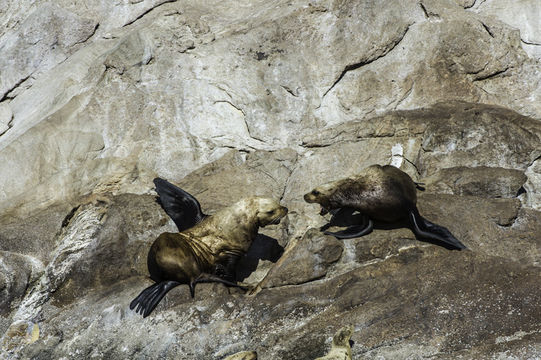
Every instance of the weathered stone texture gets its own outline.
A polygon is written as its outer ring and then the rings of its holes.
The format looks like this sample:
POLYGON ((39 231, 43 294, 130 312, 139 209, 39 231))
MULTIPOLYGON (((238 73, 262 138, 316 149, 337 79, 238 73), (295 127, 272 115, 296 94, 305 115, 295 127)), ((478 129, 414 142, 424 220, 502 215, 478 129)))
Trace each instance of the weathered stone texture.
POLYGON ((539 4, 532 1, 416 0, 395 2, 393 6, 379 1, 251 1, 247 2, 144 0, 88 2, 57 0, 49 3, 8 0, 0 3, 0 342, 2 359, 105 358, 221 359, 250 349, 261 359, 315 359, 328 353, 332 335, 352 324, 352 358, 434 359, 537 358, 541 356, 541 296, 538 290, 541 273, 541 88, 539 4), (149 282, 146 266, 147 249, 160 232, 176 230, 174 224, 155 201, 151 179, 162 176, 195 195, 208 215, 248 194, 278 198, 290 211, 280 224, 264 228, 237 268, 237 277, 250 291, 213 284, 199 284, 192 300, 186 285, 174 288, 145 320, 127 308, 129 303, 149 282), (416 239, 411 230, 398 223, 363 237, 340 241, 318 232, 328 219, 319 215, 319 208, 303 201, 302 195, 319 184, 351 175, 373 163, 394 164, 427 188, 417 196, 421 215, 447 228, 469 248, 465 251, 451 251, 416 239))

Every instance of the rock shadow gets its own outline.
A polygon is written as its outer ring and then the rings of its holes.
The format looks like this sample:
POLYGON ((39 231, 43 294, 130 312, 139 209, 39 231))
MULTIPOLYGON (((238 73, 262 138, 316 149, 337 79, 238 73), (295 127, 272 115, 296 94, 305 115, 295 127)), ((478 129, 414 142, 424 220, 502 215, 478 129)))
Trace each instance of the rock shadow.
POLYGON ((266 260, 275 263, 282 256, 284 249, 278 242, 276 239, 262 234, 258 234, 248 251, 238 262, 236 268, 236 281, 242 281, 251 275, 251 273, 255 271, 260 260, 266 260))

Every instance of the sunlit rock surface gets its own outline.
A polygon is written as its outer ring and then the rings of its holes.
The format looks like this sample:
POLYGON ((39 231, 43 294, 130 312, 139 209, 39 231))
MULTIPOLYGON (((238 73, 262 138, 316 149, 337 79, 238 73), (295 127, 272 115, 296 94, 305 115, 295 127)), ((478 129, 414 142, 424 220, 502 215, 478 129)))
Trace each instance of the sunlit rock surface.
POLYGON ((390 5, 373 1, 255 1, 245 2, 148 0, 116 2, 55 1, 50 3, 7 0, 0 5, 0 177, 0 359, 99 358, 221 359, 248 350, 257 352, 257 359, 313 359, 328 355, 334 333, 352 324, 352 359, 406 359, 428 357, 436 359, 533 358, 541 357, 541 294, 538 290, 541 271, 541 101, 538 11, 536 1, 415 0, 390 5), (290 209, 282 223, 264 228, 237 269, 237 279, 251 289, 247 292, 217 284, 199 284, 192 300, 186 285, 174 288, 145 320, 127 308, 131 300, 150 283, 145 262, 150 243, 161 233, 176 227, 155 201, 152 178, 162 176, 195 195, 209 215, 247 195, 272 196, 290 209), (326 221, 316 205, 303 202, 302 195, 319 184, 355 174, 372 163, 394 164, 427 188, 418 194, 418 209, 424 217, 449 229, 469 250, 452 251, 417 240, 408 228, 378 229, 365 237, 340 241, 317 231, 326 221))

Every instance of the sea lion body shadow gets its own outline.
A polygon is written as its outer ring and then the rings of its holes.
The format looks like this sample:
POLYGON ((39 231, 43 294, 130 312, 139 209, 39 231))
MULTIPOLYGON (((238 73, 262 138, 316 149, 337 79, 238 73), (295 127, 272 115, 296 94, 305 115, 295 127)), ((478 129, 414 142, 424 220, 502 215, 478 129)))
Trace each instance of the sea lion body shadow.
POLYGON ((387 223, 396 223, 406 220, 416 236, 433 242, 442 243, 448 248, 459 249, 467 248, 451 234, 447 228, 433 223, 425 219, 420 215, 416 205, 417 200, 416 189, 422 189, 421 185, 414 182, 406 173, 391 165, 382 166, 378 165, 373 165, 364 169, 360 174, 344 179, 321 185, 303 196, 306 202, 313 203, 319 203, 322 207, 321 211, 322 215, 330 211, 333 215, 328 226, 321 228, 325 230, 341 217, 351 216, 354 211, 360 212, 359 224, 352 225, 345 230, 337 232, 324 232, 340 239, 358 237, 370 233, 373 229, 375 221, 387 223))
POLYGON ((277 224, 287 213, 287 209, 274 200, 267 198, 254 197, 241 200, 229 207, 224 208, 211 216, 203 214, 196 199, 186 192, 163 180, 155 182, 157 191, 161 198, 164 185, 167 189, 165 198, 159 201, 169 215, 173 214, 177 219, 171 216, 181 231, 177 233, 162 233, 152 244, 147 257, 147 264, 150 276, 156 283, 143 290, 130 304, 130 309, 134 309, 145 317, 149 315, 169 290, 181 284, 188 284, 192 298, 194 296, 196 283, 211 282, 219 282, 227 285, 241 287, 235 283, 235 264, 247 251, 258 232, 259 227, 263 227, 269 224, 277 224), (171 206, 176 207, 176 211, 171 211, 171 206), (176 196, 177 200, 169 201, 176 196), (187 218, 181 220, 178 216, 187 218))

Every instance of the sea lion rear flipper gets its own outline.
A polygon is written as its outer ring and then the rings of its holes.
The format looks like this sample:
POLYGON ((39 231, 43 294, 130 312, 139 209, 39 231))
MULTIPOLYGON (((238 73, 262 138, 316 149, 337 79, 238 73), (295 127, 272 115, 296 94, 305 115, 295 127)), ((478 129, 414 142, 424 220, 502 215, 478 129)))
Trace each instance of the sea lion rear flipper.
POLYGON ((415 209, 409 211, 409 215, 415 235, 424 238, 438 241, 442 242, 446 244, 448 248, 461 250, 467 248, 457 239, 456 239, 448 229, 442 226, 433 223, 420 216, 419 212, 415 209))
POLYGON ((365 216, 363 224, 351 226, 344 230, 338 232, 334 232, 324 231, 324 234, 334 236, 338 239, 346 239, 364 236, 372 232, 373 228, 373 221, 365 216))
POLYGON ((158 202, 166 212, 173 220, 177 226, 178 230, 182 231, 192 227, 208 216, 201 211, 200 205, 195 197, 185 191, 163 179, 159 178, 155 178, 153 181, 155 185, 156 192, 158 193, 158 202))
POLYGON ((150 286, 145 289, 131 302, 129 307, 133 310, 136 306, 136 313, 141 313, 143 317, 147 317, 154 309, 168 291, 177 286, 181 283, 174 281, 163 281, 158 283, 157 283, 150 286))

